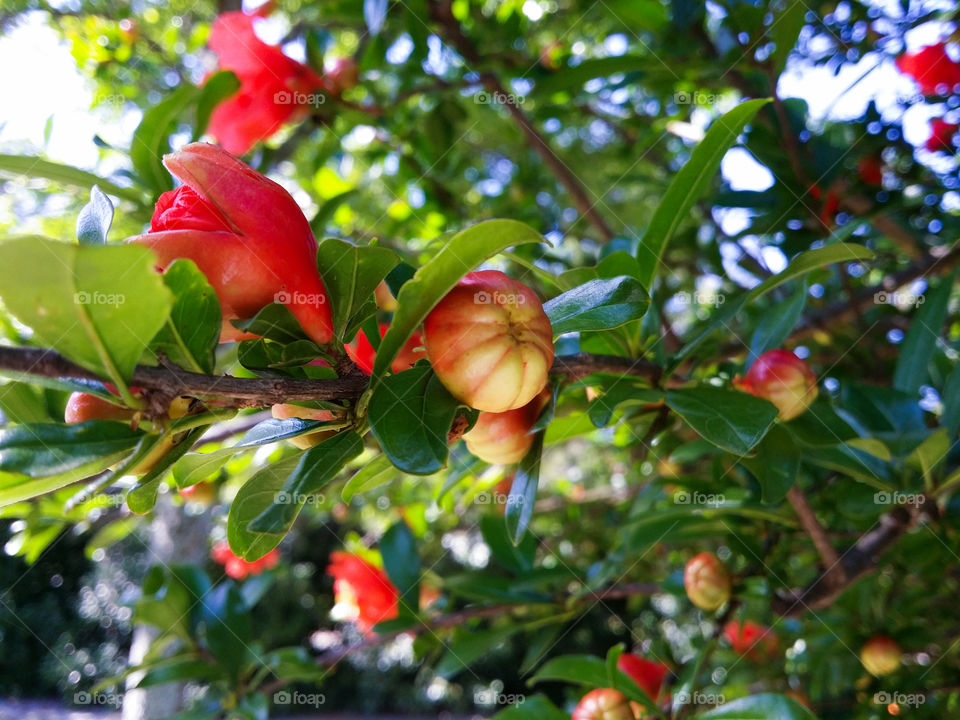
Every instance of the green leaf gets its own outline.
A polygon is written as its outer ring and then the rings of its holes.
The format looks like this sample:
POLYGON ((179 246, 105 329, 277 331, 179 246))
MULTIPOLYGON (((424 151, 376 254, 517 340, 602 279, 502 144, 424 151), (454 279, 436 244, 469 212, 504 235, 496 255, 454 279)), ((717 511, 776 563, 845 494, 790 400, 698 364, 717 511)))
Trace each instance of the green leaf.
POLYGON ((147 670, 141 679, 134 686, 138 688, 147 688, 176 682, 204 680, 210 682, 224 678, 223 669, 205 659, 183 659, 165 663, 147 670))
POLYGON ((368 311, 362 309, 369 303, 377 286, 399 262, 399 256, 390 249, 376 246, 358 247, 342 240, 330 238, 319 244, 317 260, 322 280, 329 296, 333 318, 335 336, 341 341, 351 338, 350 327, 355 331, 364 320, 376 311, 375 303, 368 311))
POLYGON ((174 122, 197 98, 202 89, 188 83, 182 85, 164 100, 145 111, 140 123, 134 132, 129 153, 133 168, 144 184, 156 195, 173 188, 173 180, 162 164, 162 156, 169 148, 168 139, 173 129, 174 122))
POLYGON ((431 474, 440 470, 446 464, 449 451, 447 436, 457 409, 462 405, 452 397, 436 377, 429 365, 421 364, 411 369, 385 378, 374 390, 368 408, 371 431, 394 466, 406 473, 417 475, 431 474))
POLYGON ((237 328, 283 344, 298 342, 309 339, 290 310, 283 304, 276 302, 265 306, 253 318, 246 320, 231 320, 232 324, 237 328))
POLYGON ((682 222, 688 218, 690 210, 705 192, 717 171, 724 155, 735 143, 742 130, 769 99, 755 99, 742 103, 714 121, 703 139, 692 152, 689 160, 674 178, 661 200, 640 243, 637 257, 644 269, 644 276, 640 279, 644 287, 651 288, 666 247, 682 222))
POLYGON ((396 356, 416 329, 440 300, 452 289, 463 276, 485 260, 510 247, 527 243, 539 243, 544 241, 542 236, 526 224, 511 220, 490 220, 478 224, 453 236, 441 250, 415 273, 413 278, 404 283, 398 294, 399 307, 376 355, 372 381, 375 385, 389 368, 396 356))
POLYGON ((25 476, 21 475, 0 476, 0 508, 4 507, 55 491, 103 471, 129 453, 128 449, 109 455, 100 457, 86 464, 62 474, 24 481, 25 476))
POLYGON ((643 287, 633 278, 621 275, 610 279, 593 280, 563 293, 544 304, 544 309, 551 322, 554 335, 578 331, 596 331, 618 327, 643 316, 649 305, 649 298, 643 287))
POLYGON ((793 330, 800 318, 806 303, 807 293, 807 287, 804 282, 785 302, 779 302, 764 312, 755 330, 750 343, 749 361, 747 367, 758 357, 769 350, 781 347, 793 330))
POLYGON ((402 610, 416 613, 419 606, 419 583, 421 567, 415 537, 405 522, 401 520, 390 527, 380 540, 379 546, 385 570, 390 579, 400 592, 400 601, 402 610))
POLYGON ((196 119, 193 134, 192 141, 197 141, 205 132, 214 109, 223 101, 235 94, 240 87, 240 81, 232 71, 226 70, 221 70, 208 77, 201 88, 196 101, 196 119))
POLYGON ((78 215, 76 233, 80 245, 104 245, 107 240, 107 235, 112 223, 114 213, 113 206, 109 199, 95 184, 90 190, 90 202, 83 207, 78 215))
POLYGON ((42 178, 66 185, 89 190, 97 186, 107 193, 126 199, 138 204, 143 204, 145 199, 141 191, 131 188, 121 187, 94 174, 65 165, 35 157, 0 154, 0 171, 30 177, 42 178))
POLYGON ((695 720, 816 720, 815 716, 794 700, 781 695, 769 694, 760 694, 739 699, 695 716, 695 720))
POLYGON ((227 525, 227 537, 232 551, 247 560, 252 561, 261 558, 280 543, 284 536, 278 534, 255 532, 250 527, 250 523, 266 509, 270 507, 281 490, 287 477, 297 466, 302 455, 296 454, 271 463, 256 473, 241 487, 230 506, 227 525))
POLYGON ((218 471, 235 454, 254 447, 294 437, 321 429, 326 423, 319 421, 305 420, 297 418, 279 419, 272 418, 259 423, 248 431, 235 445, 206 453, 192 453, 184 455, 173 467, 173 476, 179 488, 188 487, 206 479, 218 471))
POLYGON ((78 424, 68 425, 51 423, 37 424, 23 424, 0 430, 0 471, 21 473, 36 478, 62 474, 84 466, 100 458, 128 452, 134 448, 143 435, 139 430, 133 430, 125 423, 101 420, 90 420, 78 424))
POLYGON ((497 713, 492 720, 569 720, 568 715, 554 706, 547 698, 539 695, 527 697, 521 702, 497 713))
POLYGON ((960 363, 954 368, 944 385, 941 395, 943 408, 940 420, 942 427, 946 428, 951 436, 955 435, 960 427, 960 363))
MULTIPOLYGON (((568 66, 559 71, 536 80, 534 94, 538 96, 549 95, 563 90, 577 91, 585 83, 591 79, 621 73, 636 73, 638 77, 662 75, 661 71, 652 65, 649 57, 638 55, 621 55, 613 57, 586 59, 574 66, 568 66)), ((638 0, 630 0, 630 5, 634 4, 638 0)))
POLYGON ((767 504, 775 504, 781 502, 796 480, 801 458, 800 450, 789 433, 781 426, 773 426, 758 446, 758 452, 756 458, 745 458, 744 462, 757 479, 762 489, 762 501, 767 504))
POLYGON ((532 535, 526 535, 520 545, 514 545, 508 536, 504 524, 498 515, 486 514, 480 517, 481 534, 493 557, 500 565, 516 575, 521 576, 533 570, 535 552, 538 545, 537 539, 532 535))
POLYGON ((49 412, 42 390, 30 384, 23 382, 9 381, 0 385, 0 407, 8 424, 37 423, 49 422, 54 419, 49 412))
POLYGON ((808 6, 804 0, 788 0, 786 7, 774 16, 769 33, 776 46, 770 57, 770 61, 774 72, 778 75, 783 71, 790 53, 795 45, 800 34, 805 24, 805 16, 808 6))
POLYGON ((285 481, 273 501, 249 522, 250 531, 282 535, 287 532, 304 504, 336 476, 348 462, 363 453, 363 441, 355 431, 344 431, 324 440, 300 455, 300 461, 285 481))
POLYGON ((167 472, 199 439, 206 430, 206 426, 194 428, 186 432, 178 432, 175 425, 165 431, 148 453, 153 456, 160 452, 159 457, 151 457, 152 464, 139 480, 137 484, 127 493, 126 502, 131 511, 137 514, 145 514, 154 508, 160 484, 167 472))
POLYGON ((937 340, 940 336, 946 317, 951 293, 956 281, 957 273, 953 273, 950 277, 943 278, 935 289, 930 289, 923 295, 924 301, 911 323, 900 348, 899 357, 893 378, 893 388, 912 394, 917 393, 919 389, 929 378, 929 366, 935 352, 937 340))
POLYGON ((348 504, 355 496, 376 488, 385 484, 398 476, 397 471, 386 454, 380 453, 350 478, 341 491, 341 499, 348 504))
POLYGON ((605 662, 599 658, 588 655, 563 655, 547 661, 529 681, 531 685, 545 681, 560 681, 595 688, 607 687, 608 683, 607 670, 605 662))
POLYGON ((205 597, 200 598, 200 620, 199 633, 205 645, 220 666, 224 667, 233 679, 238 679, 242 670, 251 658, 252 626, 251 614, 238 587, 232 581, 215 586, 205 597))
POLYGON ((609 425, 617 408, 624 403, 643 405, 660 402, 664 399, 663 391, 640 387, 628 382, 619 381, 600 396, 593 400, 588 408, 588 414, 592 423, 599 428, 609 425))
POLYGON ((499 645, 520 630, 520 626, 512 625, 504 628, 471 631, 464 629, 455 632, 453 637, 447 645, 446 651, 434 668, 434 672, 442 677, 447 678, 453 677, 476 661, 488 655, 499 645))
POLYGON ((845 262, 860 262, 871 259, 876 255, 873 251, 861 245, 850 243, 835 243, 818 248, 802 252, 795 256, 782 272, 768 278, 749 292, 748 296, 750 301, 756 300, 787 281, 803 275, 826 265, 845 262))
POLYGON ((707 440, 724 449, 739 455, 745 455, 759 442, 772 425, 777 416, 777 409, 772 403, 744 392, 704 386, 691 389, 668 390, 666 397, 667 405, 676 412, 696 431, 707 440))
POLYGON ((164 324, 172 306, 172 295, 154 268, 155 258, 148 249, 133 245, 84 247, 36 237, 25 237, 0 242, 0 295, 9 311, 34 330, 36 340, 89 370, 110 378, 122 390, 152 338, 164 324))
POLYGON ((164 283, 171 290, 174 299, 170 315, 150 346, 156 351, 162 352, 174 363, 190 371, 209 374, 213 372, 215 360, 214 356, 219 340, 222 325, 220 304, 214 290, 205 277, 190 259, 178 259, 169 266, 163 276, 164 283))
POLYGON ((533 514, 538 484, 545 433, 543 430, 536 432, 530 449, 518 465, 508 497, 505 512, 506 527, 511 540, 516 546, 521 543, 533 514))

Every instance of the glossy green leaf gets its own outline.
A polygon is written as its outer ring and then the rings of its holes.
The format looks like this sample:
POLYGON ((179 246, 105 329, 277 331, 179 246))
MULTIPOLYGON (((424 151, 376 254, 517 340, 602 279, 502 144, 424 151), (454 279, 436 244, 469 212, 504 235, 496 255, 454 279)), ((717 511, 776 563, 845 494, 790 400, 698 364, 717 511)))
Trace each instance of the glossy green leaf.
POLYGON ((380 453, 373 458, 369 463, 355 473, 347 482, 341 492, 342 501, 349 503, 355 496, 376 488, 398 477, 398 472, 386 454, 380 453))
POLYGON ((565 655, 549 659, 530 680, 530 684, 546 681, 560 681, 595 688, 606 687, 608 683, 606 664, 600 658, 588 655, 565 655))
POLYGON ((107 235, 112 223, 114 213, 112 204, 107 195, 95 184, 90 191, 90 201, 83 207, 78 215, 76 233, 80 245, 104 245, 107 241, 107 235))
POLYGON ((554 336, 570 332, 603 330, 618 327, 643 316, 649 305, 649 297, 639 282, 628 276, 620 276, 608 279, 596 279, 574 288, 544 303, 544 309, 551 322, 554 336))
POLYGON ((102 457, 131 451, 144 434, 119 421, 89 420, 80 424, 68 425, 51 423, 18 425, 0 430, 0 471, 20 473, 35 478, 62 474, 83 466, 102 457))
POLYGON ((462 629, 455 632, 453 638, 447 643, 446 651, 441 657, 434 668, 434 672, 441 677, 450 678, 469 667, 472 663, 492 653, 496 647, 520 630, 519 626, 511 625, 506 627, 484 630, 472 630, 462 629))
POLYGON ((781 347, 792 332, 800 318, 806 304, 807 292, 807 287, 805 283, 800 285, 794 293, 784 301, 777 303, 763 313, 754 331, 750 344, 750 351, 746 370, 755 359, 767 351, 781 347))
POLYGON ((350 328, 355 333, 360 324, 375 311, 375 304, 367 312, 362 309, 369 304, 377 286, 399 262, 399 257, 390 249, 376 246, 358 247, 342 240, 330 238, 320 243, 317 256, 318 267, 331 303, 335 336, 342 341, 351 339, 350 328))
POLYGON ((207 648, 220 666, 227 670, 232 678, 238 679, 243 668, 252 659, 252 621, 251 614, 238 587, 232 581, 215 586, 205 597, 200 598, 200 619, 199 634, 207 648))
POLYGON ((140 204, 144 203, 145 199, 142 192, 136 189, 119 186, 92 173, 40 158, 29 156, 5 155, 0 154, 0 171, 28 177, 43 178, 57 183, 89 190, 98 185, 104 192, 140 204))
POLYGON ((689 160, 676 175, 663 195, 640 243, 637 257, 645 271, 641 281, 645 288, 651 288, 655 278, 660 271, 660 264, 666 247, 679 227, 688 217, 691 209, 707 190, 720 165, 722 158, 733 145, 746 125, 769 99, 757 99, 744 102, 713 121, 704 138, 692 152, 689 160))
POLYGON ((762 694, 741 698, 695 716, 695 720, 816 720, 815 716, 794 700, 781 695, 769 694, 762 694))
POLYGON ((910 393, 916 393, 929 377, 929 366, 936 349, 937 340, 941 335, 946 316, 951 293, 956 282, 957 272, 942 279, 935 288, 930 289, 923 295, 924 301, 915 315, 899 349, 899 357, 893 377, 893 388, 910 393))
POLYGON ((429 366, 423 364, 386 378, 374 389, 368 408, 371 431, 390 460, 401 471, 416 475, 432 474, 445 466, 450 451, 446 439, 459 404, 442 385, 429 366))
POLYGON ((588 412, 590 419, 596 427, 601 428, 609 425, 617 408, 626 403, 641 405, 661 402, 664 398, 663 391, 647 388, 639 387, 633 383, 620 381, 591 402, 588 412))
POLYGON ((419 605, 419 585, 421 566, 415 538, 406 522, 400 520, 393 524, 380 539, 379 546, 385 571, 392 582, 400 592, 401 608, 403 612, 417 613, 419 605))
POLYGON ((274 302, 261 309, 253 318, 246 320, 232 320, 231 323, 237 328, 274 341, 285 344, 292 343, 309 339, 290 310, 284 305, 278 302, 274 302))
POLYGON ((782 426, 773 426, 761 441, 755 458, 745 458, 744 462, 757 479, 761 487, 763 503, 774 504, 781 502, 796 480, 801 460, 801 453, 792 436, 782 426))
POLYGON ((335 478, 348 462, 363 452, 363 441, 355 431, 344 431, 324 440, 300 455, 300 460, 287 478, 271 503, 249 522, 249 531, 282 535, 288 531, 303 505, 335 478))
POLYGON ((215 360, 214 355, 219 339, 222 325, 220 304, 214 290, 205 277, 191 260, 180 259, 173 262, 165 271, 163 279, 174 298, 170 315, 150 345, 155 351, 164 353, 172 362, 190 371, 209 374, 213 372, 215 360))
POLYGON ((488 220, 454 235, 433 258, 417 270, 412 279, 404 283, 398 297, 399 307, 377 353, 374 366, 373 382, 386 373, 397 354, 433 308, 457 283, 464 275, 489 258, 510 247, 523 244, 544 242, 543 237, 526 224, 511 220, 488 220))
POLYGON ((192 84, 186 83, 181 85, 163 100, 145 111, 140 123, 134 132, 129 153, 133 168, 144 184, 156 195, 173 188, 173 180, 162 164, 162 156, 170 149, 168 139, 173 129, 174 122, 197 98, 201 90, 192 84))
POLYGON ((539 478, 545 431, 536 432, 530 449, 518 465, 508 497, 505 512, 505 518, 508 535, 515 545, 519 545, 522 541, 533 514, 539 478))
POLYGON ((728 451, 741 455, 748 453, 763 437, 772 425, 777 416, 777 409, 773 404, 744 392, 704 386, 698 388, 669 390, 666 396, 667 405, 676 412, 696 431, 705 439, 728 451))
POLYGON ((196 99, 196 117, 192 140, 197 142, 206 130, 211 116, 216 106, 236 93, 240 86, 240 81, 232 71, 222 69, 206 78, 196 99))
POLYGON ((227 524, 227 537, 232 551, 238 555, 249 561, 257 560, 277 546, 284 537, 280 534, 257 532, 250 528, 250 522, 272 505, 283 487, 287 477, 297 467, 302 454, 296 454, 268 464, 256 473, 241 487, 230 506, 227 524))
POLYGON ((125 384, 153 337, 166 321, 173 303, 172 295, 154 268, 155 258, 148 249, 134 245, 85 247, 37 237, 25 237, 0 242, 0 294, 7 309, 34 330, 36 341, 59 352, 87 369, 109 378, 119 386, 125 384))
POLYGON ((774 16, 770 29, 770 35, 777 47, 769 57, 775 71, 778 75, 785 68, 789 55, 796 43, 800 33, 805 24, 805 15, 809 7, 804 0, 787 0, 786 6, 774 16))

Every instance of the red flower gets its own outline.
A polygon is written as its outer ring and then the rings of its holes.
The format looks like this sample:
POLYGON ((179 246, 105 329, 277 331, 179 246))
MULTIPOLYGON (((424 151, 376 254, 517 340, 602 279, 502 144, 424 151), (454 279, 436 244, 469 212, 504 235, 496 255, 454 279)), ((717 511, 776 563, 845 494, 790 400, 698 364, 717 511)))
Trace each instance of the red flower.
POLYGON ((916 52, 903 54, 896 59, 896 65, 900 72, 913 78, 917 83, 922 93, 929 95, 939 94, 940 90, 946 90, 948 94, 952 92, 955 85, 960 84, 960 66, 947 55, 945 45, 941 43, 936 45, 927 46, 916 52))
POLYGON ((308 67, 285 55, 279 46, 268 45, 258 38, 254 31, 254 21, 259 15, 248 15, 239 10, 221 14, 212 25, 208 45, 218 56, 221 69, 233 71, 242 83, 237 93, 218 105, 212 113, 208 130, 226 150, 238 155, 246 152, 256 143, 272 136, 284 123, 295 120, 308 112, 311 95, 324 85, 323 79, 308 67))
POLYGON ((940 118, 935 118, 930 121, 931 134, 925 144, 925 148, 931 152, 938 152, 940 151, 954 153, 956 149, 953 144, 953 138, 960 127, 956 124, 949 123, 940 118))
POLYGON ((249 576, 254 576, 274 567, 278 564, 280 554, 278 549, 272 550, 256 561, 248 561, 234 554, 226 541, 218 542, 212 549, 211 558, 217 563, 223 565, 225 574, 236 580, 242 580, 249 576))
POLYGON ((282 187, 214 145, 196 142, 164 157, 164 165, 185 184, 162 195, 157 202, 149 233, 128 240, 152 248, 162 269, 180 257, 194 261, 216 291, 224 318, 221 342, 251 337, 233 328, 229 320, 252 317, 265 306, 276 301, 286 305, 312 340, 323 345, 332 339, 331 311, 316 263, 317 243, 306 219, 293 198, 282 187))
POLYGON ((669 668, 664 664, 646 659, 630 653, 624 653, 619 657, 617 665, 619 670, 628 675, 652 700, 659 700, 665 677, 670 673, 669 668))
POLYGON ((778 646, 778 641, 772 630, 751 621, 747 621, 742 624, 735 620, 730 622, 724 627, 723 634, 736 653, 755 661, 761 661, 769 658, 776 653, 778 646))
POLYGON ((358 556, 344 552, 333 552, 326 572, 334 578, 334 591, 336 604, 343 606, 346 611, 345 619, 353 621, 362 632, 370 633, 375 624, 396 618, 398 614, 399 591, 388 578, 385 572, 358 556))
MULTIPOLYGON (((372 374, 375 356, 375 351, 363 331, 359 331, 354 341, 345 346, 346 353, 366 375, 372 374)), ((410 338, 392 362, 391 369, 395 374, 413 366, 418 360, 426 357, 420 332, 414 332, 410 338)), ((384 336, 389 326, 382 322, 379 326, 381 338, 384 336)))

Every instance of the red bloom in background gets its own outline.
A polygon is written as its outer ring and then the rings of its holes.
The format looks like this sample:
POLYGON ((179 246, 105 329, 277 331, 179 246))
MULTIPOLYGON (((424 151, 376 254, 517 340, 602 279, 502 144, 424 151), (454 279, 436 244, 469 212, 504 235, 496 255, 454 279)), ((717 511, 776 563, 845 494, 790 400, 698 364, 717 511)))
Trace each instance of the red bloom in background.
POLYGON ((249 576, 254 576, 274 567, 278 564, 280 556, 279 550, 274 549, 256 561, 248 561, 234 554, 226 541, 218 542, 212 549, 211 558, 217 563, 223 565, 226 575, 237 580, 242 580, 249 576))
MULTIPOLYGON (((344 347, 347 354, 367 376, 372 374, 375 356, 375 351, 363 331, 359 331, 354 341, 344 347)), ((391 369, 395 374, 411 368, 418 360, 426 357, 420 332, 414 332, 410 338, 394 359, 391 365, 391 369)), ((379 326, 381 338, 384 336, 389 326, 382 322, 379 326)))
POLYGON ((863 156, 858 162, 857 168, 858 174, 861 179, 865 184, 873 186, 882 186, 883 180, 883 165, 881 159, 875 156, 863 156))
POLYGON ((399 592, 382 569, 376 567, 359 556, 345 552, 333 552, 326 572, 334 578, 334 591, 336 604, 343 606, 347 612, 345 619, 355 622, 358 628, 365 633, 370 633, 375 624, 396 618, 398 614, 399 592))
POLYGON ((956 63, 947 55, 945 45, 941 43, 936 45, 927 46, 916 52, 903 54, 896 59, 896 65, 900 72, 913 78, 917 83, 922 93, 929 95, 937 94, 945 86, 951 93, 955 85, 960 84, 960 64, 956 63))
POLYGON ((931 134, 928 138, 925 144, 925 148, 931 152, 956 152, 956 148, 953 144, 953 138, 960 128, 957 124, 949 123, 940 118, 935 118, 930 121, 931 134))
POLYGON ((153 249, 163 269, 180 257, 192 260, 214 288, 220 303, 223 316, 222 342, 253 337, 234 328, 228 321, 253 317, 263 307, 277 301, 287 306, 310 338, 322 345, 332 340, 332 320, 327 295, 316 264, 317 242, 299 206, 287 191, 220 148, 206 143, 193 143, 163 158, 166 168, 185 185, 165 193, 157 201, 149 233, 127 240, 153 249))
POLYGON ((772 630, 751 621, 747 621, 742 624, 735 620, 730 622, 724 627, 723 634, 736 653, 755 661, 761 661, 769 658, 776 653, 778 646, 778 641, 772 630))
POLYGON ((619 657, 617 665, 619 670, 628 675, 652 700, 659 700, 663 688, 664 680, 669 673, 669 668, 664 664, 646 659, 630 653, 624 653, 619 657))
POLYGON ((237 93, 218 105, 212 113, 208 130, 226 150, 237 155, 245 153, 256 143, 272 136, 285 123, 296 119, 308 111, 309 97, 318 89, 324 87, 323 79, 311 69, 285 55, 280 47, 266 44, 254 33, 254 22, 260 13, 249 15, 241 11, 222 13, 212 24, 208 45, 218 56, 220 69, 233 71, 242 83, 237 93))

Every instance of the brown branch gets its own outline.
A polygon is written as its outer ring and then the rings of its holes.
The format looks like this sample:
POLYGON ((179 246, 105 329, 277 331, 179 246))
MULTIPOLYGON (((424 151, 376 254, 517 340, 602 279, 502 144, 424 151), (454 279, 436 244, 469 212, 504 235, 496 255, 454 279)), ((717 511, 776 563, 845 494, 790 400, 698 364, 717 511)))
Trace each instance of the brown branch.
POLYGON ((843 553, 839 560, 845 576, 843 582, 836 582, 828 578, 828 573, 823 574, 805 588, 778 591, 772 602, 773 610, 783 617, 798 617, 808 610, 818 610, 830 606, 845 590, 862 577, 876 569, 881 557, 904 534, 919 521, 935 512, 934 506, 925 500, 912 509, 901 506, 884 515, 879 519, 877 527, 866 534, 853 546, 843 553))
MULTIPOLYGON (((368 377, 356 371, 335 379, 316 380, 288 378, 245 378, 226 375, 216 376, 189 372, 176 367, 137 366, 130 384, 173 398, 180 395, 219 399, 222 405, 233 407, 266 407, 277 403, 324 400, 356 400, 368 386, 368 377)), ((98 380, 105 380, 95 373, 79 366, 53 351, 33 348, 0 347, 0 370, 28 376, 98 380)), ((556 357, 551 371, 579 379, 597 371, 645 377, 656 383, 662 370, 651 362, 613 356, 579 354, 556 357)))
POLYGON ((809 535, 826 570, 824 576, 826 583, 832 586, 839 586, 846 582, 846 578, 844 568, 835 549, 830 542, 826 531, 817 518, 806 495, 798 486, 794 485, 787 493, 787 498, 797 515, 801 525, 805 531, 809 535))
MULTIPOLYGON (((557 155, 516 102, 504 102, 504 106, 531 146, 553 173, 570 196, 581 215, 594 227, 604 241, 610 241, 615 237, 615 233, 596 209, 596 203, 591 200, 586 188, 557 155)), ((476 68, 484 66, 483 58, 474 44, 466 35, 452 12, 451 1, 430 3, 432 19, 439 25, 443 35, 464 59, 476 68)), ((494 72, 481 72, 481 79, 484 85, 493 96, 493 103, 497 96, 507 98, 511 95, 494 72)))

